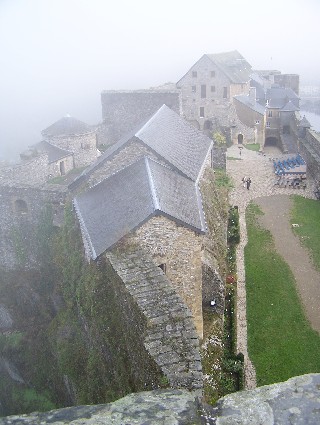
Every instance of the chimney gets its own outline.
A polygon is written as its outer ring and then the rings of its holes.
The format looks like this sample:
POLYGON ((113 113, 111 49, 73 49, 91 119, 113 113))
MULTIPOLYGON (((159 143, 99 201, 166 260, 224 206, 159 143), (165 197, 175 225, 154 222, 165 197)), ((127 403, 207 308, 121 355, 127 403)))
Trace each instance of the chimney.
POLYGON ((255 104, 256 102, 256 87, 250 87, 249 92, 249 99, 252 104, 255 104))

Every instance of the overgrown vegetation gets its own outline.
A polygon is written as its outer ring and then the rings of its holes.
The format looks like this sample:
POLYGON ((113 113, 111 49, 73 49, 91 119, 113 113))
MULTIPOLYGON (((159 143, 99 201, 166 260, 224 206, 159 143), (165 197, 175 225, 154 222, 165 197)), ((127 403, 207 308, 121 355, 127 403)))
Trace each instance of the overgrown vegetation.
POLYGON ((252 143, 250 144, 245 144, 245 148, 249 150, 256 151, 258 152, 260 149, 260 144, 258 143, 252 143))
POLYGON ((218 168, 214 170, 215 176, 215 184, 218 188, 220 187, 224 187, 229 190, 233 188, 232 180, 230 178, 227 174, 225 170, 220 168, 219 170, 218 168))
MULTIPOLYGON (((245 249, 246 284, 247 294, 248 346, 251 359, 255 365, 258 385, 264 385, 284 381, 291 377, 313 372, 320 372, 320 336, 312 330, 304 315, 291 271, 287 265, 277 253, 270 232, 260 227, 258 223, 258 218, 263 212, 252 202, 247 208, 246 215, 248 238, 248 243, 245 249)), ((318 211, 314 216, 311 212, 314 207, 313 203, 301 198, 295 200, 295 210, 293 220, 298 221, 298 217, 303 213, 310 226, 302 226, 305 230, 309 227, 310 232, 315 230, 319 225, 319 218, 318 211)), ((319 245, 320 241, 315 239, 315 244, 319 245)))
POLYGON ((228 226, 227 230, 228 240, 226 284, 225 306, 223 326, 221 326, 221 318, 212 311, 204 310, 204 326, 205 332, 204 337, 205 343, 203 347, 203 369, 206 376, 204 387, 205 397, 209 403, 214 404, 220 397, 243 388, 243 354, 236 355, 236 318, 235 314, 236 294, 236 246, 240 240, 239 217, 237 208, 230 208, 228 216, 228 226))

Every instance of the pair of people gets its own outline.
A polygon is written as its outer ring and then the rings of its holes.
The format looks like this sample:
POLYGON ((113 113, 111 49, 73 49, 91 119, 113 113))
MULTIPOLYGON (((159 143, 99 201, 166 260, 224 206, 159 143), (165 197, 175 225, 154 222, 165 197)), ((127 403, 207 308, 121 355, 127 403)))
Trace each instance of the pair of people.
POLYGON ((246 177, 246 176, 242 178, 243 185, 244 189, 246 187, 249 191, 251 183, 252 182, 250 177, 246 177))

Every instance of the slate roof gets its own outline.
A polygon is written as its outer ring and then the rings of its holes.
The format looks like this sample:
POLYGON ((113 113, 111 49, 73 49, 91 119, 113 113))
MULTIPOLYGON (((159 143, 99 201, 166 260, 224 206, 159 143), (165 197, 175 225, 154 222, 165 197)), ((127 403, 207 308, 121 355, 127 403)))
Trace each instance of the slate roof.
POLYGON ((250 76, 252 72, 252 67, 237 50, 226 52, 215 54, 207 54, 206 56, 220 68, 230 80, 234 83, 245 83, 250 80, 250 76))
POLYGON ((87 124, 71 116, 67 115, 45 129, 41 132, 43 136, 58 136, 63 135, 80 134, 87 133, 92 131, 91 127, 87 124))
POLYGON ((59 160, 68 156, 72 155, 72 153, 55 146, 46 141, 42 141, 32 146, 32 148, 36 150, 39 153, 47 153, 48 155, 48 162, 51 163, 55 162, 59 160))
POLYGON ((289 101, 288 101, 284 107, 282 107, 281 111, 288 112, 300 111, 299 110, 299 109, 296 105, 295 106, 291 100, 289 101))
POLYGON ((272 108, 278 108, 280 109, 284 107, 288 102, 290 99, 297 107, 299 100, 299 98, 295 92, 290 88, 276 87, 272 87, 272 88, 266 90, 266 98, 269 102, 269 107, 272 108))
POLYGON ((131 165, 114 174, 75 198, 74 204, 77 215, 81 225, 83 235, 91 249, 91 255, 93 260, 115 244, 124 236, 140 226, 154 215, 163 215, 199 233, 205 232, 206 228, 202 208, 200 193, 196 183, 151 159, 144 157, 131 165))
POLYGON ((264 115, 265 111, 265 107, 260 104, 257 102, 252 103, 249 96, 245 95, 236 95, 238 96, 234 96, 234 98, 243 104, 247 107, 258 113, 262 115, 264 115))
POLYGON ((212 146, 212 140, 187 122, 164 104, 154 115, 122 138, 108 149, 104 153, 97 161, 86 169, 80 177, 81 181, 89 176, 105 162, 109 160, 127 145, 134 141, 139 142, 148 147, 174 168, 182 174, 195 181, 197 180, 202 170, 206 158, 212 146))
POLYGON ((246 83, 250 80, 250 76, 252 71, 252 67, 243 57, 237 50, 233 51, 215 54, 204 54, 175 85, 179 87, 179 84, 183 79, 191 70, 196 69, 198 64, 200 64, 203 58, 206 57, 211 61, 229 78, 232 83, 246 83))

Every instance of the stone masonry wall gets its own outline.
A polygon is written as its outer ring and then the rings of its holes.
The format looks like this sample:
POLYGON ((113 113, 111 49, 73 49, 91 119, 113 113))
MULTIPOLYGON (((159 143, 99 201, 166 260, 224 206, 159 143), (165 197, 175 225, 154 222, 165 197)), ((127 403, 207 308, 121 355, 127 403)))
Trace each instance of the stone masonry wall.
POLYGON ((47 180, 48 174, 48 158, 47 154, 42 154, 35 157, 30 160, 26 160, 14 165, 2 168, 0 174, 0 185, 16 186, 25 185, 34 186, 43 184, 47 180))
POLYGON ((55 186, 50 189, 43 190, 27 187, 16 188, 7 186, 0 186, 0 267, 11 269, 20 266, 25 266, 30 262, 35 261, 34 253, 34 240, 37 227, 41 213, 48 202, 53 206, 54 219, 54 224, 58 225, 63 216, 63 210, 66 194, 64 189, 59 186, 55 186))
POLYGON ((176 223, 163 216, 157 216, 152 218, 135 232, 135 239, 151 256, 157 266, 164 265, 166 275, 178 293, 192 312, 193 318, 199 337, 203 337, 202 296, 202 271, 201 252, 203 237, 190 230, 185 227, 177 225, 176 223))
POLYGON ((174 111, 179 114, 180 110, 179 99, 179 93, 174 91, 154 91, 150 90, 124 91, 104 91, 101 93, 102 113, 103 122, 98 131, 98 144, 103 144, 110 145, 119 140, 122 136, 131 131, 145 120, 149 119, 164 103, 174 111))
POLYGON ((73 157, 74 156, 70 155, 48 165, 48 177, 50 178, 60 176, 64 174, 66 174, 74 168, 74 162, 73 157))
POLYGON ((131 239, 126 242, 123 242, 119 248, 105 254, 120 279, 119 283, 122 293, 118 308, 122 309, 121 320, 126 328, 124 337, 131 340, 137 350, 131 350, 130 370, 134 369, 137 380, 141 380, 141 375, 147 373, 146 360, 151 366, 150 359, 152 359, 165 376, 171 388, 185 388, 202 393, 202 369, 199 348, 199 342, 190 311, 178 294, 171 283, 146 252, 141 250, 137 245, 133 244, 131 239), (144 362, 140 362, 141 355, 146 358, 144 362), (136 325, 137 320, 140 324, 139 330, 136 325), (130 315, 136 310, 135 317, 130 315))
POLYGON ((312 130, 307 129, 305 138, 300 139, 300 152, 302 156, 305 160, 307 164, 307 172, 312 176, 315 181, 320 183, 320 134, 312 130))
POLYGON ((90 132, 88 133, 70 135, 52 136, 47 138, 50 143, 60 148, 68 151, 74 153, 74 167, 77 168, 87 166, 94 162, 97 158, 97 153, 96 132, 90 132))

